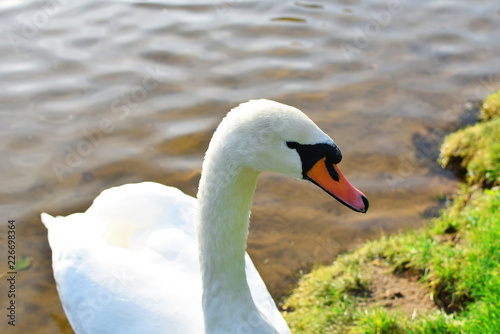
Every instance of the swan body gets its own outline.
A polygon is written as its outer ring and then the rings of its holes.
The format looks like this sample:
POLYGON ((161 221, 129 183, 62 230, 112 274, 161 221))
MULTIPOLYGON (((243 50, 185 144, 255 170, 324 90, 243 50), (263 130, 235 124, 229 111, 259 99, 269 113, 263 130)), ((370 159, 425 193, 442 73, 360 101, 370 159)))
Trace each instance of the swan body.
POLYGON ((338 168, 341 154, 335 143, 298 109, 268 100, 254 100, 243 104, 229 112, 214 134, 204 160, 197 199, 184 194, 178 189, 151 182, 124 185, 103 191, 85 213, 77 213, 64 217, 53 217, 43 212, 42 220, 48 230, 49 243, 52 249, 53 271, 62 305, 72 327, 77 334, 114 333, 192 333, 221 334, 238 333, 281 334, 290 332, 255 267, 245 250, 251 205, 258 175, 263 171, 273 171, 311 181, 355 211, 366 212, 369 204, 365 196, 347 182, 338 168))

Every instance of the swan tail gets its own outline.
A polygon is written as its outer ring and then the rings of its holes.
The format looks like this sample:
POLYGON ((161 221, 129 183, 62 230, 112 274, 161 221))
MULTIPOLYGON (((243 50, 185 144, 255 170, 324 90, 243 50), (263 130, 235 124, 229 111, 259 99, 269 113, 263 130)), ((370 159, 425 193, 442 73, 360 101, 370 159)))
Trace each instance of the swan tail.
POLYGON ((41 220, 44 225, 47 229, 48 237, 49 244, 53 252, 54 252, 60 249, 59 245, 61 242, 60 233, 62 222, 62 217, 55 217, 44 212, 40 214, 41 220))
POLYGON ((46 213, 41 213, 41 222, 44 224, 48 231, 48 238, 49 244, 53 252, 59 252, 68 247, 74 247, 82 242, 82 240, 87 240, 89 236, 95 235, 101 232, 90 222, 86 218, 82 213, 76 213, 65 217, 63 216, 52 216, 46 213))
POLYGON ((57 218, 50 215, 44 212, 39 216, 41 216, 41 220, 45 227, 49 230, 56 224, 57 218))

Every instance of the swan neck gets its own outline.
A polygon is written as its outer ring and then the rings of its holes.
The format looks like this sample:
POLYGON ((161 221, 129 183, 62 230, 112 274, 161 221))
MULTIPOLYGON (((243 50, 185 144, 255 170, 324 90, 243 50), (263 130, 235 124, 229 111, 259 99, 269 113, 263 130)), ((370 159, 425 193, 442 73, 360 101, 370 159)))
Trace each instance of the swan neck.
POLYGON ((244 323, 251 317, 261 317, 251 295, 246 276, 245 265, 246 243, 248 233, 250 212, 253 196, 255 191, 258 172, 249 169, 239 168, 234 168, 223 159, 217 159, 221 164, 217 167, 205 162, 198 194, 199 214, 197 232, 203 289, 203 306, 205 317, 206 333, 221 333, 234 331, 234 323, 244 323))

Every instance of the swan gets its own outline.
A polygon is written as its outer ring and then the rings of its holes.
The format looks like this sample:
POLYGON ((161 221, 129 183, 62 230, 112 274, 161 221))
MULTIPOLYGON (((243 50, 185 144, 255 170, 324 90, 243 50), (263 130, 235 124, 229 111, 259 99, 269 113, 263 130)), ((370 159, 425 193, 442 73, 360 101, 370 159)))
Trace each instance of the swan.
POLYGON ((172 333, 205 334, 246 333, 291 333, 246 251, 250 212, 258 175, 264 171, 273 171, 310 181, 353 210, 365 213, 369 207, 367 197, 347 181, 337 165, 342 159, 341 152, 332 139, 317 127, 306 115, 296 108, 268 100, 251 100, 231 110, 216 129, 204 159, 197 199, 186 195, 178 189, 151 182, 124 185, 104 190, 86 212, 54 217, 42 212, 41 218, 48 230, 48 238, 52 252, 53 272, 64 311, 75 333, 138 333, 145 334, 172 333))

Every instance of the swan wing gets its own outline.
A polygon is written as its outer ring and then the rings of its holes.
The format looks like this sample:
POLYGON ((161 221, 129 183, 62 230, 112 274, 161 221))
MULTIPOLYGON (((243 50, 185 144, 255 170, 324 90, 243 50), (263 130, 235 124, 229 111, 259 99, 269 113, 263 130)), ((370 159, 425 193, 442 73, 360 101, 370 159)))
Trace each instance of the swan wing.
POLYGON ((130 184, 106 190, 94 200, 93 205, 85 212, 57 218, 42 213, 42 220, 49 230, 49 242, 53 251, 53 268, 58 290, 66 315, 76 333, 203 333, 203 318, 201 306, 201 284, 195 235, 194 218, 196 211, 196 200, 184 194, 177 189, 150 182, 130 184))
POLYGON ((245 258, 246 274, 248 283, 253 300, 261 314, 272 324, 277 331, 277 333, 284 334, 291 333, 289 328, 284 319, 278 310, 274 301, 261 277, 251 259, 249 255, 246 252, 245 258))

